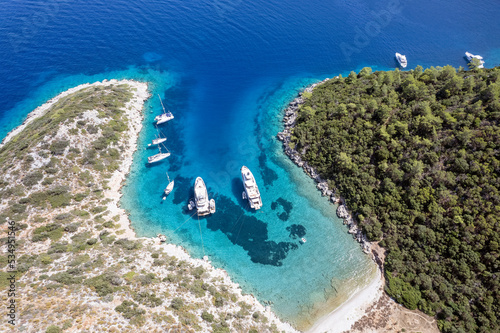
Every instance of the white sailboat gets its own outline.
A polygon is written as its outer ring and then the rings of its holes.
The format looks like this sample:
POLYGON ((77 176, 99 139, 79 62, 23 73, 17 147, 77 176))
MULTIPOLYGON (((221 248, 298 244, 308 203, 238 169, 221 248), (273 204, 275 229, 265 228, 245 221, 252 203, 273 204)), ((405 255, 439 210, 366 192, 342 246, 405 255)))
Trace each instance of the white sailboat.
POLYGON ((155 117, 156 124, 158 125, 166 122, 174 118, 173 114, 169 111, 167 112, 164 107, 161 98, 159 94, 158 95, 162 106, 163 112, 163 113, 155 117))
POLYGON ((398 62, 402 68, 406 68, 407 66, 407 61, 406 56, 399 53, 395 53, 395 56, 398 61, 398 62))
POLYGON ((170 194, 174 187, 174 180, 170 181, 170 179, 168 175, 168 174, 167 172, 167 177, 169 182, 167 186, 164 191, 165 196, 169 195, 170 194))
MULTIPOLYGON (((150 164, 155 163, 164 159, 170 156, 171 155, 170 152, 164 153, 162 153, 160 144, 158 147, 159 151, 159 153, 152 156, 148 157, 148 163, 150 164)), ((167 150, 168 152, 168 149, 167 150)))
POLYGON ((215 199, 211 199, 209 202, 207 189, 205 183, 201 177, 197 177, 195 181, 194 191, 195 197, 194 201, 198 216, 205 216, 215 212, 215 199))
POLYGON ((466 57, 469 62, 471 62, 473 58, 474 59, 478 59, 480 63, 480 65, 476 68, 484 68, 484 65, 485 61, 484 61, 482 56, 478 55, 475 55, 469 52, 465 52, 466 57))
POLYGON ((157 133, 158 133, 155 138, 155 139, 152 140, 152 143, 148 144, 148 147, 158 145, 166 141, 167 139, 166 137, 162 137, 160 134, 160 132, 157 127, 157 133))
POLYGON ((254 177, 250 170, 246 166, 242 166, 241 170, 241 174, 244 187, 245 191, 242 194, 243 199, 248 199, 251 208, 258 210, 262 207, 262 202, 259 190, 254 177))

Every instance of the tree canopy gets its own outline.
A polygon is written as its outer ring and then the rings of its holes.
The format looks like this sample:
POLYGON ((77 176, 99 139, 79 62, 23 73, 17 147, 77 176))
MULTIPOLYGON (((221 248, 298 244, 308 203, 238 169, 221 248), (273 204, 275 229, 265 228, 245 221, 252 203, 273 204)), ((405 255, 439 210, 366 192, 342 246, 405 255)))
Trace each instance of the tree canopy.
POLYGON ((343 198, 371 241, 378 241, 388 251, 385 261, 386 291, 390 296, 410 309, 418 309, 437 317, 439 328, 444 332, 497 332, 500 325, 500 280, 499 262, 500 226, 500 68, 466 71, 449 66, 424 69, 420 66, 408 72, 395 71, 375 72, 367 68, 343 78, 332 79, 316 87, 300 109, 291 142, 343 198))

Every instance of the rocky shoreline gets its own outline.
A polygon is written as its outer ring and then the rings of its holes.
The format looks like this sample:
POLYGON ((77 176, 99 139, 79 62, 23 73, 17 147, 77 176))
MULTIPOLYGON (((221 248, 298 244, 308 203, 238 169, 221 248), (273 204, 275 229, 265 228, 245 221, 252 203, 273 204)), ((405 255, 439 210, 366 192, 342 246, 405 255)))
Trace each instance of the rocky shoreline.
POLYGON ((344 219, 344 224, 348 226, 348 231, 360 244, 365 253, 370 254, 372 245, 362 231, 358 224, 354 219, 348 209, 343 198, 337 196, 335 189, 330 189, 326 180, 323 179, 315 169, 302 159, 302 155, 306 152, 304 148, 302 152, 298 152, 295 148, 290 147, 291 137, 296 121, 300 107, 304 103, 303 92, 312 93, 315 87, 332 79, 328 78, 320 82, 313 84, 299 93, 298 97, 291 101, 285 110, 285 114, 283 119, 284 127, 283 131, 277 134, 277 138, 282 141, 285 154, 298 166, 302 168, 306 174, 310 176, 317 183, 316 187, 320 190, 323 196, 327 196, 331 202, 338 205, 337 212, 337 217, 344 219))

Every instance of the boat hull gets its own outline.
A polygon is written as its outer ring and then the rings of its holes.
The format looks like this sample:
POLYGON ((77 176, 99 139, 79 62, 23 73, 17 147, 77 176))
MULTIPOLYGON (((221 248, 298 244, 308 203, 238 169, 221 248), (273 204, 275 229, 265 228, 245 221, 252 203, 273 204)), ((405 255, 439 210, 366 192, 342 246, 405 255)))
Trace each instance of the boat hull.
POLYGON ((402 68, 406 68, 407 66, 407 61, 405 56, 398 53, 396 53, 395 56, 399 64, 402 68))
POLYGON ((197 177, 195 181, 194 191, 195 193, 195 205, 197 209, 197 215, 200 216, 205 216, 211 214, 210 209, 210 203, 208 199, 208 194, 206 186, 202 178, 201 177, 197 177))
POLYGON ((169 195, 173 189, 174 187, 174 181, 171 181, 167 186, 165 190, 164 191, 165 195, 169 195))
POLYGON ((254 177, 250 170, 245 166, 241 167, 241 174, 244 187, 245 191, 245 196, 248 201, 251 208, 257 210, 262 207, 262 202, 259 190, 254 177))
POLYGON ((156 163, 170 156, 170 153, 161 153, 148 157, 148 163, 151 164, 156 163))

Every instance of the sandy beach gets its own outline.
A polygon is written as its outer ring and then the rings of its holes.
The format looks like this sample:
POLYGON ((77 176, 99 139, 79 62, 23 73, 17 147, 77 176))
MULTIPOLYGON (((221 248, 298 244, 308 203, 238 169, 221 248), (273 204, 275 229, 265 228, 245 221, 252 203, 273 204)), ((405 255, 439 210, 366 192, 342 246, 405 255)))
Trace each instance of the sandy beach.
POLYGON ((345 302, 338 308, 320 319, 306 332, 311 333, 320 333, 324 332, 333 333, 339 333, 347 331, 351 328, 351 326, 364 316, 369 307, 377 302, 383 294, 383 278, 381 272, 377 270, 376 275, 367 286, 362 289, 355 292, 352 297, 345 302))

